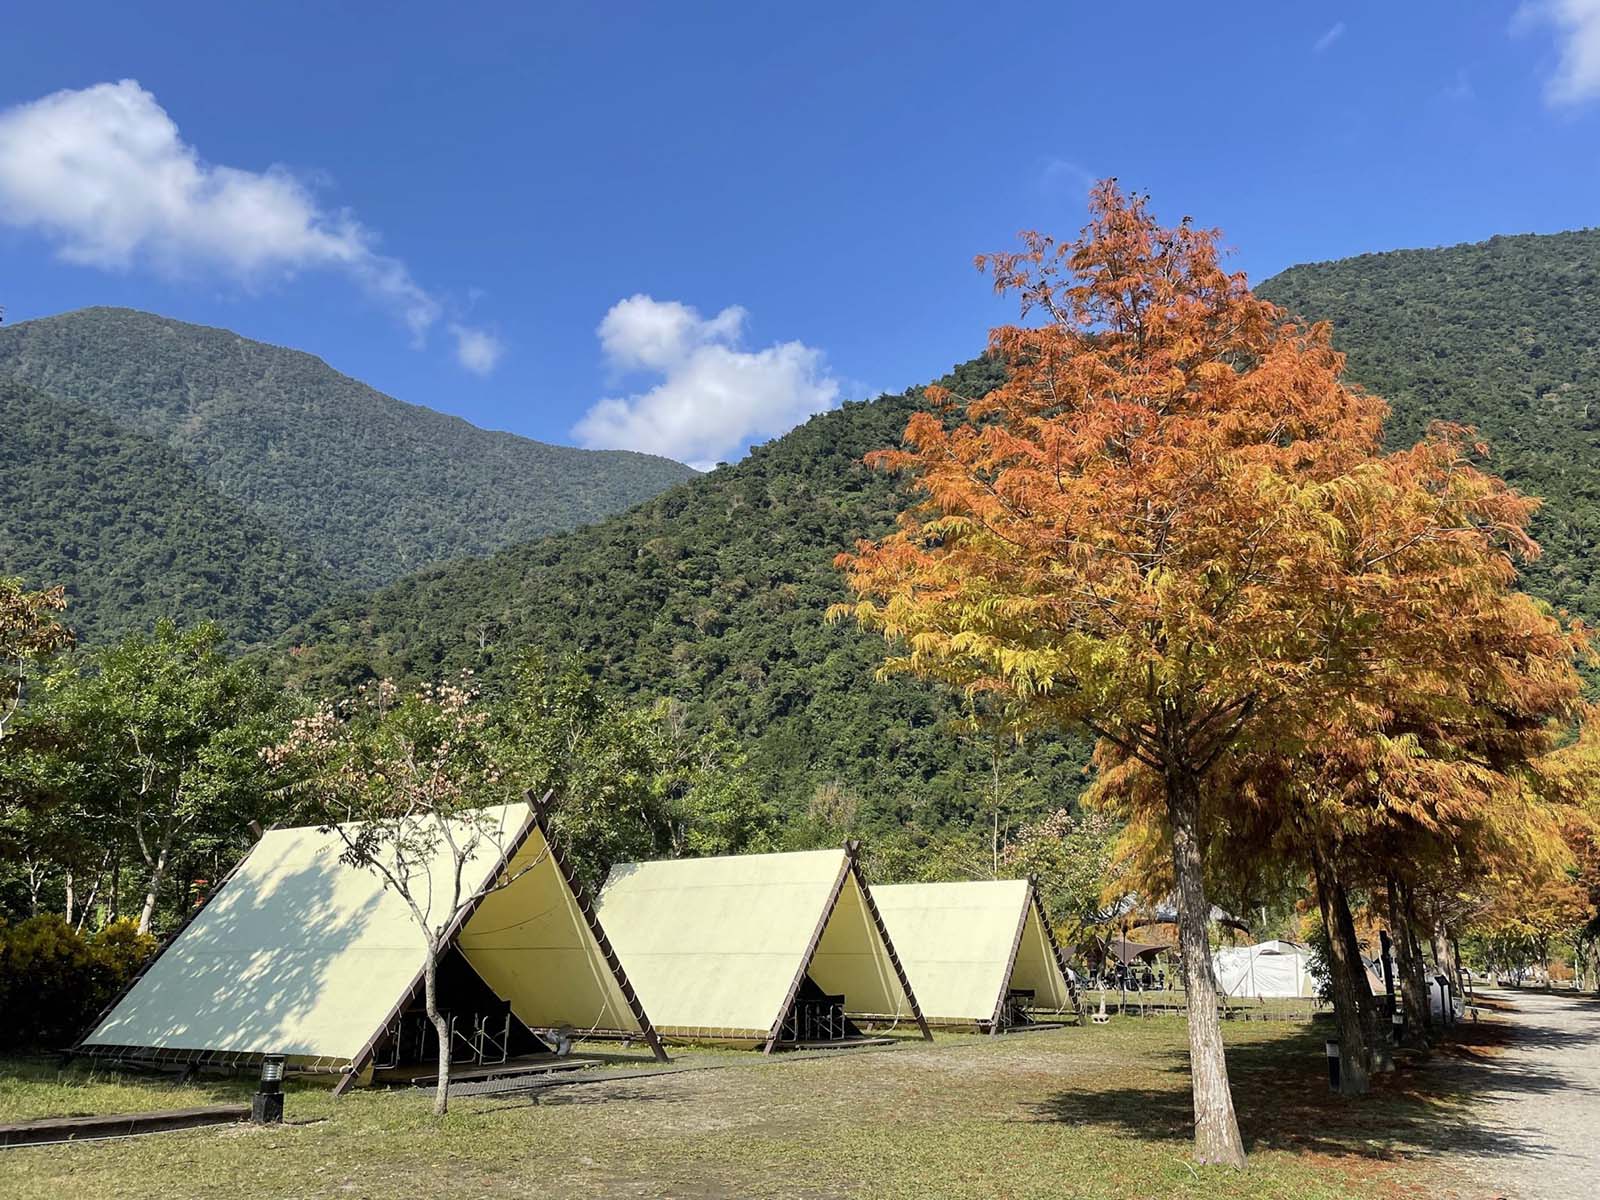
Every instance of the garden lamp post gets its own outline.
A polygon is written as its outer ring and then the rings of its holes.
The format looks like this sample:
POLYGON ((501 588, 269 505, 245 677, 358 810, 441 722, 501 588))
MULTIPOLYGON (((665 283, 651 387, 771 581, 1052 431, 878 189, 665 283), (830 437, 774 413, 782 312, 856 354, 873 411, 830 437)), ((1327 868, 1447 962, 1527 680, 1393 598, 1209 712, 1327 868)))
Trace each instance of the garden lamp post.
POLYGON ((284 1099, 282 1088, 286 1056, 281 1054, 269 1054, 263 1058, 258 1090, 252 1095, 251 1118, 254 1123, 281 1123, 283 1119, 284 1099))

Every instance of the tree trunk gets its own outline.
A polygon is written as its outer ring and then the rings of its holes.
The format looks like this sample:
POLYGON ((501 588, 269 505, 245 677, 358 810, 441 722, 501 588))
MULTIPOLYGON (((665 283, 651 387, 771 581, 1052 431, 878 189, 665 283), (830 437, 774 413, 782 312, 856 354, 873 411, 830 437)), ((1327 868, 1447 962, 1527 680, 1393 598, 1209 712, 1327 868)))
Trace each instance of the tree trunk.
POLYGON ((1404 1020, 1401 1043, 1409 1048, 1427 1050, 1427 1004, 1425 991, 1419 987, 1419 974, 1414 958, 1414 938, 1400 899, 1400 884, 1392 876, 1388 881, 1388 902, 1390 926, 1404 1020))
POLYGON ((1348 891, 1334 870, 1334 904, 1340 935, 1346 946, 1358 1008, 1365 1032, 1370 1071, 1378 1074, 1394 1071, 1391 1036, 1371 988, 1369 974, 1355 926, 1348 891))
POLYGON ((39 913, 40 896, 44 875, 30 859, 26 865, 26 870, 29 892, 29 917, 37 917, 39 913))
POLYGON ((1169 770, 1165 776, 1166 800, 1171 827, 1179 925, 1180 950, 1187 989, 1196 1157, 1199 1162, 1243 1168, 1245 1155, 1232 1100, 1217 1003, 1217 991, 1211 955, 1208 927, 1210 907, 1205 894, 1199 833, 1200 801, 1197 780, 1190 774, 1169 770))
POLYGON ((76 904, 74 885, 74 872, 69 868, 65 875, 65 895, 64 914, 66 922, 70 925, 73 923, 76 904))
POLYGON ((1361 1095, 1370 1091, 1370 1052, 1366 1026, 1356 987, 1359 959, 1352 963, 1349 943, 1344 935, 1335 897, 1338 886, 1330 863, 1314 838, 1309 841, 1318 904, 1329 948, 1329 971, 1340 1046, 1340 1094, 1347 1096, 1361 1095))
POLYGON ((149 933, 160 890, 168 870, 171 846, 175 835, 175 824, 170 824, 163 833, 162 840, 151 873, 137 928, 139 933, 149 933))
POLYGON ((112 853, 109 849, 103 857, 101 865, 95 874, 91 888, 88 895, 80 908, 76 928, 80 933, 91 915, 105 878, 106 870, 111 861, 112 853))
POLYGON ((1431 1010, 1425 958, 1417 931, 1419 926, 1414 897, 1409 888, 1401 884, 1399 894, 1405 920, 1405 931, 1410 949, 1410 969, 1407 974, 1408 986, 1406 1001, 1408 1009, 1415 1016, 1417 1025, 1425 1042, 1429 1042, 1434 1038, 1435 1024, 1431 1010))
POLYGON ((438 1045, 438 1073, 433 1110, 435 1117, 442 1117, 447 1113, 449 1096, 449 1078, 452 1054, 452 1049, 448 1021, 438 1008, 436 991, 437 959, 437 946, 430 937, 424 969, 424 998, 426 1014, 435 1028, 438 1045))
POLYGON ((1468 1003, 1470 997, 1462 961, 1459 939, 1454 931, 1450 929, 1447 933, 1451 950, 1451 960, 1453 968, 1453 976, 1457 990, 1464 1006, 1468 1003))

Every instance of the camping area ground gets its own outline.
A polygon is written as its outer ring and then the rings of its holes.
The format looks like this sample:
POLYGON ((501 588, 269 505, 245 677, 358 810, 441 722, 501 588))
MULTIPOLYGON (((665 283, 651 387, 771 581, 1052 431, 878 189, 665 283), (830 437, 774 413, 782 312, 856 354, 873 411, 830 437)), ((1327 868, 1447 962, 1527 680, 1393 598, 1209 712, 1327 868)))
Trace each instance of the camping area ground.
MULTIPOLYGON (((1408 1062, 1359 1104, 1329 1096, 1323 1072, 1321 1025, 1234 1021, 1226 1024, 1238 1109, 1252 1160, 1244 1173, 1196 1169, 1187 1162, 1188 1098, 1184 1025, 1177 1018, 1156 1018, 992 1039, 964 1036, 793 1060, 687 1053, 681 1073, 640 1079, 616 1078, 529 1095, 459 1098, 442 1124, 433 1122, 421 1092, 358 1092, 336 1103, 323 1090, 293 1089, 283 1127, 237 1126, 124 1140, 0 1151, 0 1191, 8 1197, 414 1196, 877 1197, 1292 1197, 1296 1200, 1419 1195, 1465 1198, 1585 1194, 1589 1129, 1600 1128, 1600 1001, 1525 993, 1492 1001, 1496 1010, 1426 1062, 1408 1062)), ((247 1083, 170 1084, 58 1073, 53 1063, 0 1062, 0 1119, 188 1105, 241 1098, 247 1083)))

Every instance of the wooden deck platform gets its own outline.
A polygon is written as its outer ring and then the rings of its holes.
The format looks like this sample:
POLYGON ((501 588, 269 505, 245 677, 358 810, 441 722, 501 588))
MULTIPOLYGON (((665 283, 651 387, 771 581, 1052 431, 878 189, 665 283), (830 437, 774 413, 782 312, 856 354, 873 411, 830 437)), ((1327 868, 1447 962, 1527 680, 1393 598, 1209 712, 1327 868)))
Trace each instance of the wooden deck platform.
MULTIPOLYGON (((452 1065, 450 1079, 452 1085, 475 1083, 526 1075, 535 1075, 584 1069, 602 1065, 602 1059, 595 1058, 539 1054, 515 1057, 498 1064, 472 1064, 452 1065)), ((380 1086, 434 1087, 438 1079, 437 1071, 420 1073, 416 1065, 374 1073, 374 1083, 380 1086)))
POLYGON ((888 1037, 860 1036, 851 1038, 817 1041, 802 1041, 780 1042, 776 1048, 781 1051, 794 1050, 817 1050, 852 1049, 867 1046, 893 1045, 896 1039, 888 1037))

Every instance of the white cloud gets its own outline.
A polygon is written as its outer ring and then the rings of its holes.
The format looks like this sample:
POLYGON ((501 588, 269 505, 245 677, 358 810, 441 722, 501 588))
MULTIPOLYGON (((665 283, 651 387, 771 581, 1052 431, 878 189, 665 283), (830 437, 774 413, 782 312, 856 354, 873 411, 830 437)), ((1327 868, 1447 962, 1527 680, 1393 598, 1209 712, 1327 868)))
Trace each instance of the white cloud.
POLYGON ((1554 106, 1571 106, 1600 98, 1600 0, 1538 0, 1521 5, 1513 23, 1513 29, 1519 32, 1547 25, 1555 27, 1560 56, 1555 72, 1545 83, 1545 101, 1554 106))
POLYGON ((592 406, 572 431, 584 446, 633 449, 666 455, 705 469, 730 456, 752 440, 779 435, 807 418, 836 404, 841 386, 826 370, 822 352, 793 340, 753 352, 740 347, 746 311, 734 305, 709 318, 681 303, 637 294, 614 305, 596 329, 605 355, 614 368, 644 370, 662 377, 650 390, 623 398, 604 399, 592 406))
POLYGON ((641 294, 618 302, 606 315, 597 330, 604 352, 613 365, 624 368, 645 368, 665 371, 698 347, 719 343, 734 343, 739 339, 747 312, 740 306, 730 306, 707 321, 694 309, 676 301, 661 302, 641 294))
POLYGON ((1313 54, 1321 54, 1332 46, 1343 37, 1346 27, 1344 21, 1339 21, 1326 30, 1316 41, 1312 48, 1313 54))
MULTIPOLYGON (((442 303, 416 282, 403 262, 377 252, 377 237, 348 212, 325 210, 304 183, 280 165, 254 171, 205 162, 150 92, 131 79, 60 92, 0 112, 0 223, 40 232, 68 262, 112 270, 147 268, 169 277, 211 273, 250 287, 312 269, 339 270, 395 315, 418 343, 443 315, 442 303)), ((498 356, 478 347, 474 357, 480 363, 498 356)))
POLYGON ((494 370, 505 350, 503 342, 491 333, 452 322, 448 329, 456 342, 456 357, 462 367, 475 374, 486 376, 494 370))

